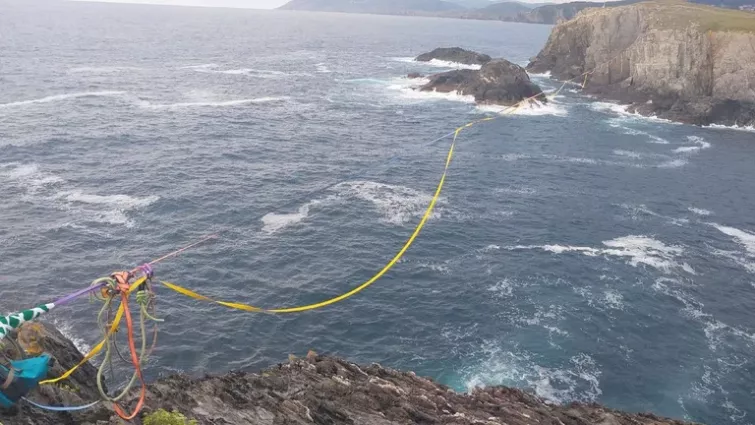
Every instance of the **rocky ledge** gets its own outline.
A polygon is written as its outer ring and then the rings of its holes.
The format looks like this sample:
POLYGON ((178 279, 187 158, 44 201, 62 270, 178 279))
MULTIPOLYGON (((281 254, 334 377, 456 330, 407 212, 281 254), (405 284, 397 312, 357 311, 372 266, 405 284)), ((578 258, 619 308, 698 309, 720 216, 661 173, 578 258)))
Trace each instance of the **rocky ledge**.
MULTIPOLYGON (((516 389, 501 387, 478 389, 470 393, 458 393, 433 381, 410 372, 401 372, 375 364, 362 366, 337 358, 317 355, 312 352, 300 359, 291 356, 288 361, 257 373, 245 371, 231 371, 224 375, 197 377, 178 375, 162 378, 149 385, 144 412, 132 423, 141 424, 152 414, 151 424, 169 423, 154 420, 154 413, 160 409, 177 412, 201 425, 283 424, 378 425, 419 424, 494 425, 680 425, 684 422, 656 417, 651 414, 630 414, 591 404, 552 405, 532 394, 516 389)), ((127 423, 117 418, 109 405, 104 404, 80 413, 56 413, 41 411, 21 401, 15 408, 0 412, 0 422, 6 425, 112 425, 127 423)), ((80 405, 96 399, 95 368, 86 363, 63 385, 42 387, 31 393, 30 398, 38 402, 56 405, 80 405)), ((38 343, 57 360, 50 374, 56 376, 65 369, 77 363, 82 357, 75 346, 50 325, 43 325, 38 343)), ((138 394, 134 391, 127 403, 132 407, 138 394)))
POLYGON ((580 12, 575 18, 555 26, 545 46, 527 67, 528 71, 539 73, 549 71, 554 78, 585 84, 585 92, 629 105, 630 110, 671 120, 700 125, 716 124, 747 126, 755 126, 755 15, 748 12, 729 10, 672 0, 648 2, 612 8, 593 8, 580 12))
POLYGON ((490 56, 456 47, 451 48, 438 48, 430 52, 422 54, 416 57, 415 60, 421 62, 428 62, 432 60, 439 60, 469 65, 481 65, 489 62, 493 59, 490 56))

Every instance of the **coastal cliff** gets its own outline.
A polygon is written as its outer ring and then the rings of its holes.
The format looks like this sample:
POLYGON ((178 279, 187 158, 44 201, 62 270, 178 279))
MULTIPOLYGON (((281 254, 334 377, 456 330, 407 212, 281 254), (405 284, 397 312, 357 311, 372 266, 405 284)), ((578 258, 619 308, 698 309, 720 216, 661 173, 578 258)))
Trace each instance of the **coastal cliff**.
MULTIPOLYGON (((148 386, 144 413, 132 422, 150 425, 192 423, 199 425, 220 424, 279 424, 384 425, 413 424, 500 425, 685 425, 680 421, 660 418, 650 414, 630 414, 591 404, 552 405, 532 394, 516 389, 501 387, 478 389, 470 393, 458 393, 438 383, 410 372, 402 372, 375 364, 359 365, 337 358, 317 355, 311 351, 305 358, 298 359, 292 356, 287 361, 260 372, 232 371, 220 376, 191 377, 186 375, 176 375, 162 378, 148 386), (186 420, 170 421, 155 419, 168 416, 167 411, 182 414, 186 420)), ((128 423, 117 418, 109 404, 101 403, 92 409, 74 413, 59 413, 42 411, 22 401, 12 410, 0 410, 0 422, 6 425, 115 425, 128 423)), ((29 397, 37 402, 55 405, 82 405, 98 398, 95 384, 95 367, 85 363, 64 385, 45 386, 32 392, 29 397)), ((56 361, 49 375, 57 376, 81 360, 82 356, 71 342, 50 325, 43 325, 37 341, 56 361)), ((139 392, 134 390, 124 401, 132 407, 139 392)))
POLYGON ((589 9, 578 14, 575 18, 555 26, 545 46, 526 68, 533 73, 550 72, 553 77, 585 85, 585 92, 631 105, 630 110, 645 114, 698 125, 716 124, 747 126, 755 125, 755 13, 722 9, 677 1, 641 3, 607 9, 589 9))

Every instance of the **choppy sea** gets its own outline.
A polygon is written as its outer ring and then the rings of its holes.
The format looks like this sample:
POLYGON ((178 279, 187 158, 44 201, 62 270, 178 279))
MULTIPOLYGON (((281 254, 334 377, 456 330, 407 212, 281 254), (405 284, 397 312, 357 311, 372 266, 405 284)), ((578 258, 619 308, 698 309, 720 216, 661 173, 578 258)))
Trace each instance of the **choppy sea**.
MULTIPOLYGON (((0 309, 9 312, 54 299, 112 271, 142 263, 220 229, 223 237, 159 265, 158 276, 218 298, 272 307, 314 302, 343 293, 376 273, 406 241, 427 206, 441 173, 449 140, 427 143, 469 120, 501 114, 461 96, 417 93, 406 73, 450 70, 458 64, 412 62, 411 57, 436 47, 458 45, 524 64, 547 40, 549 26, 421 18, 66 2, 0 2, 0 309)), ((712 424, 755 424, 755 134, 752 129, 700 128, 627 114, 621 107, 584 96, 571 85, 546 107, 525 109, 464 131, 437 210, 407 255, 381 280, 351 299, 319 311, 287 316, 250 314, 201 303, 159 288, 158 314, 166 320, 147 373, 153 378, 176 371, 221 373, 233 368, 258 369, 310 350, 415 371, 463 391, 477 386, 502 384, 529 389, 553 402, 594 401, 628 411, 645 411, 712 424)), ((96 306, 84 299, 49 315, 83 350, 97 341, 96 306)), ((531 77, 549 91, 559 86, 545 75, 531 77)))

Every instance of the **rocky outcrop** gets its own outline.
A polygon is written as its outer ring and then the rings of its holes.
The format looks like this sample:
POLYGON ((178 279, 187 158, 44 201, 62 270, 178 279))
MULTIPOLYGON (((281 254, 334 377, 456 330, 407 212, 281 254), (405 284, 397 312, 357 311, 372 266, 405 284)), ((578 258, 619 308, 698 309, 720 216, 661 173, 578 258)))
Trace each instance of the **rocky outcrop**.
POLYGON ((434 75, 430 77, 430 81, 419 89, 423 91, 433 91, 449 93, 457 93, 463 95, 474 96, 476 102, 483 104, 513 105, 527 98, 535 97, 537 101, 546 102, 546 98, 539 86, 532 83, 525 69, 504 59, 497 59, 484 64, 480 70, 457 70, 434 75))
MULTIPOLYGON (((161 409, 180 412, 202 425, 287 424, 371 425, 428 424, 484 425, 684 425, 679 421, 660 418, 650 414, 630 414, 591 404, 550 405, 534 395, 520 390, 502 387, 479 389, 469 393, 457 393, 444 386, 410 372, 401 372, 375 364, 362 366, 341 359, 309 353, 304 359, 293 358, 260 372, 232 371, 220 376, 191 377, 186 375, 175 375, 161 379, 149 386, 144 414, 161 409)), ((0 412, 0 422, 6 425, 117 425, 126 423, 116 418, 109 405, 103 404, 82 413, 56 413, 40 411, 22 402, 16 409, 0 412)), ((74 405, 95 399, 94 368, 87 363, 64 386, 39 388, 30 397, 42 403, 74 405)), ((53 328, 46 327, 40 340, 44 349, 58 359, 53 375, 78 362, 83 356, 53 328)), ((142 415, 132 422, 142 424, 142 415)), ((132 407, 137 394, 133 394, 131 401, 132 407)))
POLYGON ((451 48, 438 48, 430 52, 422 54, 416 57, 415 60, 421 62, 428 62, 435 59, 444 61, 470 65, 481 65, 489 62, 493 59, 490 56, 456 47, 451 48))
POLYGON ((755 125, 755 16, 748 13, 672 1, 662 3, 643 3, 607 9, 591 9, 581 12, 577 17, 554 28, 546 45, 527 67, 528 71, 540 73, 550 71, 555 78, 583 83, 588 93, 630 104, 632 110, 678 121, 703 125, 714 123, 729 125, 755 125))

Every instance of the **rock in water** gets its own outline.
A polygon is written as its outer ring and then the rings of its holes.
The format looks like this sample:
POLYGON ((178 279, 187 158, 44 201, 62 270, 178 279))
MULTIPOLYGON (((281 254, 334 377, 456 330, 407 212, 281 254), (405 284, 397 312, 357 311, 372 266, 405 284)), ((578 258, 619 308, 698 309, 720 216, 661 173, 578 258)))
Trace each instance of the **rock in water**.
POLYGON ((420 91, 433 91, 474 96, 476 103, 511 106, 527 98, 534 97, 541 102, 547 102, 546 97, 538 85, 532 83, 524 68, 504 59, 497 59, 487 63, 479 70, 458 70, 437 74, 430 77, 430 82, 421 87, 420 91))
POLYGON ((422 62, 428 62, 435 59, 444 61, 469 65, 482 65, 491 61, 492 60, 490 56, 456 47, 450 48, 438 48, 430 52, 419 55, 415 60, 422 62))
POLYGON ((545 46, 527 67, 528 71, 539 73, 550 71, 555 78, 583 83, 587 92, 632 105, 631 109, 641 113, 694 124, 755 125, 755 119, 755 33, 755 17, 750 13, 697 5, 690 7, 685 3, 671 1, 667 2, 647 2, 605 9, 587 9, 571 20, 555 26, 545 46), (589 72, 586 81, 582 75, 589 72))

